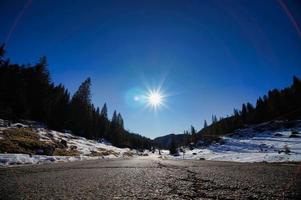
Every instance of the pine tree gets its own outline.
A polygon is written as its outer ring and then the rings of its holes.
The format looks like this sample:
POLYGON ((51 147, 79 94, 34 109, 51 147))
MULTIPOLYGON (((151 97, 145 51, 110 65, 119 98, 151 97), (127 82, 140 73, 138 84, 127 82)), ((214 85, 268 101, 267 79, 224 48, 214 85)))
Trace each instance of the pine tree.
POLYGON ((172 137, 171 140, 169 148, 170 154, 173 155, 177 153, 177 147, 176 142, 174 137, 172 137))
POLYGON ((122 128, 124 128, 124 124, 123 119, 120 113, 118 113, 117 119, 118 125, 122 128))
POLYGON ((241 114, 243 122, 247 121, 246 120, 247 108, 245 104, 243 104, 242 107, 241 114))
POLYGON ((100 115, 104 118, 107 119, 108 119, 107 108, 107 107, 106 103, 105 103, 102 108, 101 111, 100 115))
POLYGON ((80 86, 76 92, 75 93, 72 99, 74 100, 78 100, 79 101, 83 104, 87 105, 91 105, 91 93, 90 89, 91 85, 91 79, 89 78, 87 78, 80 86))
POLYGON ((1 44, 0 47, 0 65, 1 67, 4 62, 5 49, 4 44, 1 44))
POLYGON ((217 119, 216 115, 212 115, 212 124, 217 123, 218 120, 217 119))
POLYGON ((73 96, 71 102, 71 115, 72 121, 70 126, 73 128, 72 132, 78 132, 79 135, 84 136, 91 138, 92 134, 91 126, 92 118, 91 92, 90 90, 91 84, 91 79, 87 78, 80 86, 73 96))
POLYGON ((204 126, 203 127, 204 129, 208 127, 207 122, 208 121, 204 120, 204 126))
POLYGON ((194 127, 192 125, 191 127, 191 133, 192 141, 195 145, 196 144, 198 139, 197 138, 197 133, 194 127))
POLYGON ((112 118, 111 123, 115 125, 116 124, 118 124, 118 119, 116 109, 113 113, 113 114, 112 118))

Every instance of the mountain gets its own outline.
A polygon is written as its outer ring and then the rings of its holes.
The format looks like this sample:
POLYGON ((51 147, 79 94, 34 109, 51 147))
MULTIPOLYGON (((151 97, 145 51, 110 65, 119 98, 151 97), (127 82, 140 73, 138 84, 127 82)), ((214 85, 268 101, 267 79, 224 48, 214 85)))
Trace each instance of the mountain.
POLYGON ((169 148, 170 142, 171 144, 172 139, 174 139, 176 144, 178 145, 176 146, 180 146, 183 143, 185 136, 184 134, 169 134, 164 136, 158 137, 153 139, 154 144, 160 148, 164 148, 165 149, 169 148))

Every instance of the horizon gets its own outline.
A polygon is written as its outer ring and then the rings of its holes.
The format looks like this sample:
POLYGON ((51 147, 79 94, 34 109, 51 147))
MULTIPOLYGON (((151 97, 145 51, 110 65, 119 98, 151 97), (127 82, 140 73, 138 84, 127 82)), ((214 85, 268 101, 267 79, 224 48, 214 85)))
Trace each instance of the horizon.
POLYGON ((89 4, 82 2, 52 2, 20 1, 16 3, 3 0, 1 8, 1 17, 8 19, 0 23, 0 40, 6 43, 6 57, 17 63, 36 63, 41 56, 46 56, 51 77, 55 84, 63 83, 72 95, 88 76, 92 79, 92 103, 100 108, 107 102, 110 117, 115 109, 122 114, 125 120, 125 128, 131 131, 153 139, 171 133, 180 134, 192 125, 198 130, 202 129, 204 121, 211 122, 211 116, 225 117, 232 114, 234 108, 241 108, 242 103, 250 102, 254 104, 257 98, 266 94, 268 90, 275 88, 281 89, 291 85, 293 76, 301 77, 300 57, 301 49, 301 37, 299 23, 301 14, 297 12, 298 2, 268 1, 263 6, 260 1, 231 3, 223 5, 218 1, 185 3, 178 1, 171 4, 167 1, 161 4, 157 1, 131 2, 127 4, 95 1, 89 4), (140 93, 145 93, 148 89, 155 90, 162 85, 162 93, 166 95, 166 106, 154 111, 136 103, 134 97, 140 93), (86 11, 74 16, 80 10, 86 11), (275 20, 279 26, 275 27, 275 20))

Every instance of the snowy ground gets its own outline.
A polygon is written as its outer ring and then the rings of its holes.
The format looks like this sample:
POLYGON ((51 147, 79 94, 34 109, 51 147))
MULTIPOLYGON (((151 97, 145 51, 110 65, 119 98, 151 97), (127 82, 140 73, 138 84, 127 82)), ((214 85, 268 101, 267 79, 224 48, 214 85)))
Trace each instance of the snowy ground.
POLYGON ((104 151, 108 151, 112 153, 108 155, 103 155, 108 158, 121 157, 126 152, 131 152, 130 149, 126 148, 118 148, 109 144, 110 143, 101 143, 94 140, 89 140, 83 137, 74 136, 74 135, 67 133, 63 133, 55 131, 51 131, 44 129, 38 129, 38 133, 39 133, 41 137, 41 141, 51 142, 53 139, 59 141, 59 140, 63 140, 67 141, 68 149, 72 149, 72 146, 77 148, 75 149, 78 150, 82 156, 87 156, 91 154, 93 152, 100 153, 104 151))
MULTIPOLYGON (((197 159, 214 160, 225 161, 248 162, 278 162, 297 161, 301 161, 301 122, 297 121, 292 129, 283 127, 283 122, 279 121, 278 122, 266 123, 254 126, 251 126, 244 129, 238 130, 232 134, 222 138, 220 143, 213 144, 206 148, 199 148, 191 150, 185 149, 184 159, 197 159), (295 134, 291 133, 295 130, 295 134)), ((163 151, 163 155, 172 159, 183 159, 183 153, 180 153, 180 156, 172 156, 168 155, 168 151, 163 151)))
POLYGON ((100 157, 82 156, 51 156, 37 155, 33 155, 31 156, 27 154, 0 154, 0 166, 18 165, 31 164, 43 164, 55 162, 65 162, 76 161, 85 160, 100 159, 100 157))
MULTIPOLYGON (((75 156, 57 156, 35 155, 24 154, 4 153, 0 154, 0 166, 18 165, 27 164, 41 164, 55 162, 64 162, 86 160, 116 158, 132 156, 138 155, 135 150, 131 150, 127 148, 118 148, 109 144, 110 143, 102 142, 103 143, 93 140, 89 140, 85 138, 72 135, 73 134, 59 132, 42 128, 34 128, 40 137, 40 141, 44 142, 48 144, 52 144, 56 142, 66 141, 67 146, 64 150, 68 151, 73 149, 77 151, 79 155, 75 156)), ((2 135, 1 137, 1 132, 6 129, 15 127, 15 123, 8 127, 0 127, 0 141, 5 139, 2 135)), ((22 125, 20 126, 27 127, 26 125, 22 125)))
MULTIPOLYGON (((161 150, 162 155, 158 155, 158 150, 153 154, 147 150, 140 155, 173 159, 187 159, 228 161, 243 162, 276 162, 301 161, 301 121, 296 121, 292 127, 287 128, 287 123, 279 121, 277 122, 265 123, 254 126, 250 126, 237 131, 222 138, 221 142, 209 146, 205 148, 198 148, 191 150, 186 148, 184 155, 181 152, 179 156, 170 156, 168 150, 161 150)), ((63 140, 67 142, 66 150, 70 150, 75 149, 79 152, 79 156, 51 156, 39 155, 17 154, 0 154, 0 166, 4 166, 26 164, 39 164, 55 162, 65 162, 83 160, 101 159, 112 158, 117 158, 138 155, 136 151, 125 148, 124 149, 115 147, 107 143, 101 143, 94 140, 90 140, 67 133, 63 133, 42 128, 36 128, 37 133, 39 134, 40 140, 46 143, 51 143, 63 140)), ((1 131, 15 126, 13 125, 10 127, 0 127, 0 140, 6 139, 1 135, 1 131)))

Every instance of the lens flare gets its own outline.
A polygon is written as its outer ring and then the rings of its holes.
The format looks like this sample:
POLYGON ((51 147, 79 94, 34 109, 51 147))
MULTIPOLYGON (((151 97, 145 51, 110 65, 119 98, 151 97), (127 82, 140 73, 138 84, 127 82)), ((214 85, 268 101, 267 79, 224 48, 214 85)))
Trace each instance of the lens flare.
POLYGON ((148 91, 148 92, 146 96, 148 106, 155 109, 155 110, 164 105, 165 99, 165 95, 163 95, 161 91, 157 90, 152 90, 148 91))

